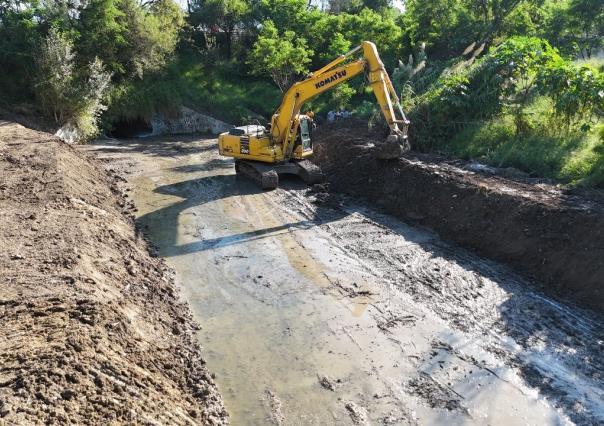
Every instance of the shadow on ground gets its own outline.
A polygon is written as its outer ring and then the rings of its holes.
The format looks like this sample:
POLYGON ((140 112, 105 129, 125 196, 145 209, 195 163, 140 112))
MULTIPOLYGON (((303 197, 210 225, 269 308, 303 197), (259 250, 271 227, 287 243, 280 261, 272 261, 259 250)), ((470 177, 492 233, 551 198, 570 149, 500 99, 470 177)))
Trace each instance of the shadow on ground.
MULTIPOLYGON (((158 247, 158 255, 165 257, 177 256, 246 242, 272 236, 280 232, 297 229, 303 229, 315 226, 325 221, 318 218, 287 223, 277 226, 249 231, 211 239, 204 239, 186 244, 178 244, 179 218, 186 210, 211 202, 235 196, 242 196, 254 194, 261 192, 254 183, 234 175, 218 175, 195 179, 158 187, 153 191, 160 194, 180 197, 182 200, 144 215, 137 219, 137 225, 158 247)), ((177 167, 172 170, 183 172, 193 172, 215 168, 209 164, 218 161, 220 167, 232 167, 232 162, 216 159, 204 164, 177 167)), ((336 220, 348 214, 343 211, 335 212, 330 212, 328 221, 336 220)), ((298 183, 282 180, 282 186, 300 187, 298 183)))
POLYGON ((212 135, 178 135, 174 136, 165 136, 125 139, 109 139, 99 140, 98 144, 103 144, 94 150, 101 153, 130 152, 134 152, 157 157, 180 157, 188 155, 213 151, 217 150, 216 141, 209 138, 216 138, 212 135), (190 142, 198 141, 201 139, 206 139, 205 143, 201 144, 194 144, 190 142))

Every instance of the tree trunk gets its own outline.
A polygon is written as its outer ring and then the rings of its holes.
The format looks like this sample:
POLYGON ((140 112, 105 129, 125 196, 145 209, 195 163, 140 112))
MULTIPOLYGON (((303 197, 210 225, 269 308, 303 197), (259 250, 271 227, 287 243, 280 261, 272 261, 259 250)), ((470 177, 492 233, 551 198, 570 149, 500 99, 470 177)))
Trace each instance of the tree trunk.
POLYGON ((231 59, 232 51, 232 35, 233 29, 228 29, 230 30, 225 31, 225 40, 226 54, 228 59, 231 59))

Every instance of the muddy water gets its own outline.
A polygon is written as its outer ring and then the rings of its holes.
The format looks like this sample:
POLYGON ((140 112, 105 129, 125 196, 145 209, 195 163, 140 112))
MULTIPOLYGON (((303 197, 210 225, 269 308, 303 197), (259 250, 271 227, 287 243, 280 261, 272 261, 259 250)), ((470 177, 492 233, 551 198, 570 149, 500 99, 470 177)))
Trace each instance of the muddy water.
MULTIPOLYGON (((203 328, 198 335, 234 425, 297 424, 563 424, 604 418, 602 381, 592 370, 581 371, 574 363, 571 344, 566 358, 555 355, 556 350, 530 345, 517 334, 499 327, 502 307, 515 295, 507 284, 519 280, 510 272, 456 249, 449 248, 429 231, 411 227, 349 200, 337 199, 330 204, 311 203, 313 197, 293 181, 274 192, 259 192, 251 183, 234 177, 232 162, 215 155, 215 140, 165 140, 99 142, 94 149, 126 173, 138 211, 138 223, 173 268, 183 294, 203 328), (478 303, 473 306, 457 302, 445 285, 477 291, 478 303), (471 324, 489 319, 482 328, 471 324), (548 387, 535 384, 547 379, 548 387)), ((587 333, 596 333, 600 324, 586 318, 587 333)))

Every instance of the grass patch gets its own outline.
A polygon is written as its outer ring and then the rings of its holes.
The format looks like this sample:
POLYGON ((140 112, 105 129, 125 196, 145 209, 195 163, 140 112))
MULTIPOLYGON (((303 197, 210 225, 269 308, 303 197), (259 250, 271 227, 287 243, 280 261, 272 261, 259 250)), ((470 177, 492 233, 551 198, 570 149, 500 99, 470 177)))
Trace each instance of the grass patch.
POLYGON ((539 128, 535 129, 528 135, 516 135, 512 116, 505 115, 482 123, 468 127, 459 133, 443 148, 447 153, 467 159, 474 158, 491 165, 499 167, 515 167, 532 175, 555 179, 568 183, 604 187, 604 125, 598 126, 595 130, 588 133, 577 131, 554 135, 539 128))
POLYGON ((200 62, 194 63, 188 62, 182 64, 182 77, 189 89, 186 95, 186 103, 193 107, 206 112, 216 117, 232 123, 239 123, 252 119, 261 117, 265 120, 270 120, 272 114, 279 105, 282 95, 276 86, 266 81, 254 79, 234 73, 232 64, 226 63, 215 63, 209 64, 200 62))

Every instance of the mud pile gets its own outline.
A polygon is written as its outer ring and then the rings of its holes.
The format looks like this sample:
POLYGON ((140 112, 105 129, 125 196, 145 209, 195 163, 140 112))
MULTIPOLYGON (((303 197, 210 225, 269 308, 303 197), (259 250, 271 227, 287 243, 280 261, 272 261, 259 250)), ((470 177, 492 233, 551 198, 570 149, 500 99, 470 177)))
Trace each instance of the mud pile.
POLYGON ((322 168, 333 190, 367 198, 395 216, 432 228, 443 237, 480 253, 495 260, 510 264, 530 277, 536 278, 548 293, 572 298, 583 305, 600 311, 604 310, 604 243, 604 204, 600 193, 584 193, 579 195, 553 185, 522 177, 510 178, 500 176, 502 171, 478 165, 421 154, 411 153, 398 160, 383 161, 374 159, 367 145, 383 136, 368 132, 363 124, 351 122, 345 126, 339 124, 320 127, 315 134, 315 160, 322 168))
POLYGON ((170 272, 162 261, 149 255, 146 244, 135 232, 133 222, 125 212, 132 206, 117 190, 115 178, 111 178, 92 160, 51 136, 0 120, 0 278, 0 424, 44 423, 102 424, 113 423, 207 424, 219 425, 228 423, 222 401, 200 355, 200 350, 193 338, 196 328, 185 305, 179 303, 170 272))

